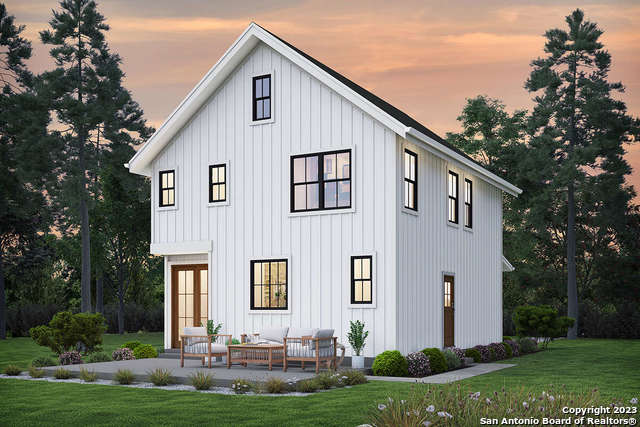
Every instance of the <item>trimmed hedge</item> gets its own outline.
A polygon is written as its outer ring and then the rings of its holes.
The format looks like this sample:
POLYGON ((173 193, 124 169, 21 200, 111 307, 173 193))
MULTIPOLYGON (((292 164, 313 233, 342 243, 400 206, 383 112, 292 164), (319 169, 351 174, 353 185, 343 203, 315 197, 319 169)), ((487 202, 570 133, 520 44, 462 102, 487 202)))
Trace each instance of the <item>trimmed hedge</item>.
POLYGON ((430 367, 433 374, 438 374, 444 372, 448 370, 447 362, 441 350, 436 348, 426 348, 421 351, 429 358, 430 367))
POLYGON ((374 375, 379 376, 404 377, 408 376, 408 363, 404 356, 398 350, 388 350, 376 356, 372 368, 374 375))
POLYGON ((513 352, 512 348, 510 344, 506 342, 501 343, 504 347, 506 354, 506 358, 512 358, 513 356, 513 352))
POLYGON ((158 353, 156 349, 152 345, 148 344, 142 344, 138 346, 133 350, 133 355, 135 359, 154 358, 158 358, 158 353))
POLYGON ((483 362, 482 361, 481 353, 475 348, 470 348, 465 350, 465 356, 473 358, 474 362, 477 363, 483 362))

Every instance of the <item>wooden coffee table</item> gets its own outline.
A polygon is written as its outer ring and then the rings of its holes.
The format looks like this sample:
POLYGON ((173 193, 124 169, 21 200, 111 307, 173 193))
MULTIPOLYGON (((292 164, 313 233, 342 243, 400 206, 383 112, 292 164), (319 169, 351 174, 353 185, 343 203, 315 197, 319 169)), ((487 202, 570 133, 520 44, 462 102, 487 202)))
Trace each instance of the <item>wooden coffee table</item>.
POLYGON ((233 344, 227 346, 227 367, 231 368, 232 363, 240 363, 246 367, 248 363, 259 364, 267 364, 271 372, 273 363, 284 363, 284 345, 280 344, 233 344))

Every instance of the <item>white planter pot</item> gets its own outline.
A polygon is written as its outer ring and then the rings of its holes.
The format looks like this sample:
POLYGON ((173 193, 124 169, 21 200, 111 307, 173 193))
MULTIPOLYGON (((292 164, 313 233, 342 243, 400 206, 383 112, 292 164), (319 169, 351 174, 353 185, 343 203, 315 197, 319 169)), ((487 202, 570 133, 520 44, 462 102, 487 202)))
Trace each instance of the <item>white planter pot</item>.
POLYGON ((364 356, 357 356, 353 355, 351 360, 352 368, 355 369, 363 369, 364 367, 364 356))

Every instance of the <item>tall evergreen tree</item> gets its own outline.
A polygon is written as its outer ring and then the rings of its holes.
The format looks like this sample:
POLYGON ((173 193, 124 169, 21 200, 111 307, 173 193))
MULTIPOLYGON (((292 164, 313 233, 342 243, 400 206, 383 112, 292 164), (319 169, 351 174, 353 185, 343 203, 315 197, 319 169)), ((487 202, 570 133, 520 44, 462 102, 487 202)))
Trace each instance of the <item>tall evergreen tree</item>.
MULTIPOLYGON (((633 193, 632 189, 624 186, 624 176, 631 171, 623 157, 624 151, 623 145, 638 138, 638 122, 627 114, 625 103, 612 97, 614 92, 622 92, 622 83, 611 83, 607 80, 612 58, 599 40, 602 33, 597 24, 585 20, 583 12, 578 9, 566 18, 569 30, 553 29, 546 32, 545 51, 547 55, 532 62, 533 69, 525 87, 532 93, 536 93, 534 100, 536 104, 531 117, 531 136, 530 149, 536 151, 531 157, 539 160, 547 157, 546 162, 539 162, 540 182, 544 182, 546 189, 541 193, 537 209, 545 209, 547 228, 563 224, 557 220, 558 215, 566 215, 566 227, 558 233, 566 249, 567 291, 568 315, 577 321, 569 331, 568 338, 576 338, 578 327, 578 293, 576 263, 576 244, 577 238, 576 210, 584 207, 584 212, 591 211, 585 205, 593 191, 590 187, 596 184, 606 185, 620 196, 614 208, 624 212, 633 193), (561 196, 563 203, 558 203, 561 196)), ((585 224, 591 220, 592 213, 578 218, 585 224)), ((616 198, 611 194, 606 194, 608 202, 616 198)))
POLYGON ((64 207, 73 207, 72 213, 65 209, 65 217, 71 218, 71 222, 66 224, 67 229, 75 230, 79 227, 82 245, 81 282, 81 311, 91 311, 91 227, 90 214, 92 202, 98 199, 100 189, 94 185, 100 181, 96 178, 101 151, 111 149, 109 144, 110 136, 116 137, 125 143, 135 140, 136 136, 145 137, 148 133, 140 108, 121 85, 123 76, 119 56, 111 52, 105 40, 105 32, 109 29, 104 17, 97 11, 96 2, 88 0, 64 0, 60 2, 60 11, 54 11, 50 23, 51 29, 40 33, 42 42, 55 46, 49 51, 58 66, 53 70, 43 74, 57 119, 64 128, 61 134, 65 145, 64 154, 67 161, 62 172, 62 189, 59 199, 64 207))
POLYGON ((40 232, 46 233, 49 227, 47 202, 43 193, 50 171, 54 168, 49 153, 53 151, 46 130, 49 120, 47 109, 34 90, 34 77, 24 62, 30 58, 32 50, 30 42, 20 36, 25 26, 17 26, 13 16, 9 15, 4 4, 0 3, 0 194, 0 338, 6 338, 6 306, 5 279, 8 264, 14 261, 23 265, 28 264, 29 258, 36 259, 39 248, 40 232))

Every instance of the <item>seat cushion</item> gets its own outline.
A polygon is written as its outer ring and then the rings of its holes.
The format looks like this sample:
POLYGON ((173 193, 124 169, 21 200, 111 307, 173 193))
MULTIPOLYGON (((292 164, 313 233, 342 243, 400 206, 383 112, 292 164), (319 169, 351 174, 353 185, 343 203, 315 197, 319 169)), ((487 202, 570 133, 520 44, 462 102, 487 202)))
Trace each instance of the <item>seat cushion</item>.
MULTIPOLYGON (((208 354, 209 347, 208 342, 197 342, 199 343, 194 343, 190 345, 184 345, 184 353, 201 354, 208 354)), ((227 346, 220 344, 211 344, 211 353, 227 353, 227 346)))
POLYGON ((291 327, 293 328, 289 328, 289 330, 287 334, 287 337, 299 338, 306 337, 310 337, 314 335, 318 329, 316 328, 299 328, 291 327))
POLYGON ((205 336, 207 335, 207 331, 206 327, 184 327, 183 331, 183 335, 198 335, 205 336))
POLYGON ((259 337, 262 341, 263 340, 273 341, 277 343, 283 343, 283 338, 287 336, 287 333, 289 329, 288 327, 280 327, 278 328, 266 328, 261 331, 259 337))
MULTIPOLYGON (((334 329, 318 329, 314 335, 312 336, 315 338, 331 338, 333 337, 334 329)), ((319 348, 324 348, 333 346, 332 345, 332 340, 328 339, 324 339, 319 341, 319 348)))

